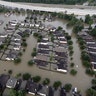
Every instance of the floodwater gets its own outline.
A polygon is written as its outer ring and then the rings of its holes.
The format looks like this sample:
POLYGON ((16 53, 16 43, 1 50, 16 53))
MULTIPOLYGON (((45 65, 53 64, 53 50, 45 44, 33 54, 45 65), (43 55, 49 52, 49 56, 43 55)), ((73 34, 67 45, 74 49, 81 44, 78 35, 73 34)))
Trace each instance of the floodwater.
MULTIPOLYGON (((76 76, 73 76, 69 74, 71 68, 68 68, 68 73, 66 74, 59 73, 50 71, 43 70, 38 68, 38 67, 35 66, 37 65, 31 66, 33 67, 28 66, 27 62, 32 59, 31 54, 34 47, 36 47, 36 42, 35 38, 31 35, 30 36, 27 40, 27 43, 28 45, 25 52, 24 52, 22 57, 22 61, 21 63, 16 65, 12 62, 8 61, 0 61, 0 71, 1 75, 3 73, 8 73, 8 70, 12 69, 13 70, 13 74, 11 75, 16 76, 16 74, 20 73, 24 74, 23 73, 27 72, 31 74, 33 75, 31 76, 35 76, 38 75, 42 77, 41 83, 44 78, 49 78, 51 81, 50 85, 52 85, 54 82, 55 81, 59 80, 63 83, 61 84, 71 83, 73 86, 73 88, 76 87, 80 90, 83 95, 84 96, 85 96, 85 90, 91 86, 91 81, 92 77, 86 75, 85 72, 85 68, 82 66, 80 58, 80 50, 78 44, 77 42, 76 44, 76 39, 74 35, 72 33, 72 28, 66 28, 66 26, 67 22, 65 20, 65 22, 61 20, 58 19, 58 20, 51 22, 53 23, 49 22, 45 22, 46 26, 48 24, 50 24, 57 27, 60 26, 62 26, 64 30, 65 28, 67 32, 71 35, 72 35, 72 39, 74 48, 73 51, 74 49, 73 61, 71 61, 75 63, 74 70, 75 68, 78 72, 76 76), (78 67, 75 66, 78 65, 78 67)), ((4 15, 0 15, 0 19, 3 20, 4 20, 5 23, 1 26, 0 25, 0 30, 3 31, 3 28, 9 20, 15 20, 13 19, 22 20, 26 17, 21 15, 19 16, 20 15, 15 16, 17 15, 11 15, 10 17, 6 17, 5 19, 4 15)), ((70 64, 69 65, 70 67, 70 64)))
POLYGON ((64 12, 62 13, 67 12, 67 14, 73 14, 74 13, 76 15, 85 15, 89 14, 92 15, 96 14, 96 9, 90 8, 91 9, 87 9, 85 6, 84 9, 80 8, 82 9, 76 8, 71 8, 73 7, 68 8, 64 7, 65 8, 56 7, 52 6, 48 7, 38 5, 38 6, 28 4, 27 6, 27 4, 23 4, 10 2, 0 0, 0 4, 3 5, 10 7, 17 8, 17 7, 20 8, 28 9, 33 10, 45 11, 54 12, 64 12))

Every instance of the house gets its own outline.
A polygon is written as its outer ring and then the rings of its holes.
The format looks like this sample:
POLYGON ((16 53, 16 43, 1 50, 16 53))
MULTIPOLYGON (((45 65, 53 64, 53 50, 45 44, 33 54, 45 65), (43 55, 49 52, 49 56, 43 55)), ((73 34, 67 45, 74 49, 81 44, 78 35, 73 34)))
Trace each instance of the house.
POLYGON ((12 26, 16 26, 18 23, 18 21, 16 20, 13 20, 9 21, 9 24, 12 26))
POLYGON ((54 96, 60 96, 60 90, 59 89, 55 90, 54 88, 54 96))
POLYGON ((48 86, 46 86, 39 84, 38 86, 37 93, 38 95, 43 96, 48 96, 48 86))
POLYGON ((7 88, 3 91, 2 96, 10 96, 10 91, 12 91, 8 88, 7 88))
POLYGON ((67 40, 64 38, 60 38, 58 39, 60 43, 67 44, 67 40))
POLYGON ((49 86, 49 89, 48 96, 54 96, 54 91, 53 87, 49 86))
POLYGON ((67 57, 65 58, 69 57, 67 56, 67 52, 55 52, 55 56, 63 58, 67 57))
POLYGON ((34 60, 40 60, 48 62, 49 61, 49 57, 45 55, 44 57, 44 55, 40 55, 38 54, 35 58, 34 56, 34 60))
POLYGON ((39 66, 43 67, 45 67, 49 64, 48 63, 47 61, 39 60, 35 60, 35 64, 36 62, 37 66, 41 67, 39 66))
POLYGON ((21 46, 21 42, 22 44, 21 40, 12 40, 11 42, 12 46, 13 44, 16 45, 21 46))
POLYGON ((63 60, 65 59, 60 59, 59 61, 58 59, 57 67, 58 65, 57 70, 57 71, 61 72, 65 72, 66 74, 67 70, 67 61, 63 60))
POLYGON ((25 24, 22 20, 22 22, 20 22, 20 26, 22 27, 26 25, 25 24))
POLYGON ((1 37, 0 38, 0 45, 4 44, 4 43, 6 39, 1 37))
POLYGON ((37 49, 40 49, 49 50, 49 45, 38 44, 37 47, 37 49))
POLYGON ((0 24, 1 26, 4 22, 5 21, 0 20, 0 24))
POLYGON ((65 48, 63 47, 54 47, 53 50, 55 52, 67 52, 65 48))
POLYGON ((21 40, 22 39, 20 35, 16 34, 15 33, 11 40, 18 41, 16 40, 21 40))
POLYGON ((18 51, 12 50, 10 50, 6 57, 6 60, 12 60, 16 59, 18 55, 18 51))
POLYGON ((11 78, 7 81, 6 86, 8 88, 15 88, 17 81, 17 79, 13 77, 9 77, 11 78))
POLYGON ((27 82, 28 81, 24 80, 21 82, 20 89, 21 90, 25 90, 27 82))
POLYGON ((27 29, 23 31, 23 34, 26 34, 30 35, 31 33, 32 32, 28 29, 27 29))
POLYGON ((21 45, 18 45, 14 44, 13 47, 14 50, 20 50, 21 49, 21 45))
POLYGON ((88 53, 96 54, 96 49, 88 48, 87 49, 88 53))
POLYGON ((55 32, 56 31, 56 27, 52 27, 50 30, 51 32, 55 32))
POLYGON ((2 74, 0 77, 0 90, 4 91, 3 90, 5 89, 6 85, 7 82, 10 77, 9 75, 2 74))
POLYGON ((49 52, 51 51, 47 50, 38 49, 37 53, 43 55, 49 55, 49 52))
POLYGON ((86 44, 96 44, 96 42, 92 39, 89 39, 85 40, 86 44))
POLYGON ((9 35, 5 32, 1 33, 0 32, 0 36, 1 38, 5 38, 9 35))
POLYGON ((96 44, 87 44, 87 47, 92 49, 96 49, 96 44))
POLYGON ((20 90, 21 82, 22 84, 22 79, 18 79, 16 83, 16 85, 14 89, 16 90, 20 90))
POLYGON ((35 95, 37 92, 38 85, 34 82, 32 80, 28 80, 26 87, 26 91, 30 94, 35 95))
POLYGON ((35 27, 39 28, 37 27, 41 26, 37 23, 35 23, 35 27))
POLYGON ((60 91, 60 96, 67 96, 64 88, 61 88, 60 91))

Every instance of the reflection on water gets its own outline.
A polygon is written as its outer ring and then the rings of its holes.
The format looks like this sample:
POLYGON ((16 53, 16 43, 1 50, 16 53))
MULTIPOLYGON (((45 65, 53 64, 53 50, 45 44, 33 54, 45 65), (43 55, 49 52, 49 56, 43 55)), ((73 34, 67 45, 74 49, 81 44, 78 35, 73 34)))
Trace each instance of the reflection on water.
MULTIPOLYGON (((85 74, 85 70, 82 65, 81 63, 80 56, 80 50, 78 44, 77 42, 76 44, 76 39, 74 35, 72 35, 72 37, 74 49, 73 61, 75 64, 75 67, 74 67, 78 72, 76 76, 71 76, 70 73, 64 74, 57 73, 49 71, 47 71, 37 68, 35 65, 31 67, 29 67, 27 63, 31 58, 32 60, 31 53, 33 48, 36 47, 36 42, 35 38, 31 35, 30 36, 27 40, 28 46, 26 49, 25 53, 23 53, 22 60, 21 64, 19 64, 15 65, 13 62, 1 61, 0 62, 0 73, 8 73, 8 70, 12 69, 13 71, 13 76, 16 76, 17 73, 23 73, 28 72, 33 75, 32 76, 36 75, 40 75, 42 78, 42 80, 47 77, 48 78, 52 81, 51 82, 52 85, 55 80, 60 80, 63 84, 70 83, 74 86, 72 87, 78 87, 76 88, 80 89, 81 93, 85 96, 84 93, 85 90, 90 87, 91 83, 90 82, 92 78, 88 76, 85 74), (76 66, 76 65, 78 65, 78 69, 76 66)), ((4 15, 0 15, 0 19, 3 20, 4 20, 4 24, 1 26, 0 27, 0 32, 4 31, 3 28, 9 20, 15 20, 13 19, 20 20, 24 20, 25 16, 19 15, 21 16, 12 15, 9 17, 5 18, 4 15)), ((64 29, 70 34, 72 34, 72 28, 66 28, 66 26, 67 22, 65 20, 65 22, 61 20, 58 19, 58 20, 51 22, 53 23, 49 22, 45 22, 46 25, 50 24, 57 27, 60 26, 64 27, 62 28, 64 29)))

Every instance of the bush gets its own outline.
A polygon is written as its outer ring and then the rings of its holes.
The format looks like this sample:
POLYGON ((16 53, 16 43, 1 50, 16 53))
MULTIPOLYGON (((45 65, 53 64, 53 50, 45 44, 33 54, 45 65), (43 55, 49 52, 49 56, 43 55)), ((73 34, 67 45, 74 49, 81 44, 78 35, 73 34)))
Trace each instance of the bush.
POLYGON ((55 81, 53 85, 54 88, 57 89, 59 88, 57 87, 60 87, 62 83, 59 81, 55 81))
POLYGON ((32 76, 28 73, 24 73, 26 74, 23 74, 23 79, 26 80, 30 79, 31 77, 32 76))
POLYGON ((70 72, 70 74, 74 76, 75 75, 77 74, 77 71, 74 69, 73 68, 70 72))
POLYGON ((33 76, 33 81, 37 83, 41 80, 41 77, 39 76, 35 76, 34 78, 33 76))
POLYGON ((43 85, 48 85, 50 82, 51 81, 47 78, 45 78, 44 82, 43 80, 43 85))

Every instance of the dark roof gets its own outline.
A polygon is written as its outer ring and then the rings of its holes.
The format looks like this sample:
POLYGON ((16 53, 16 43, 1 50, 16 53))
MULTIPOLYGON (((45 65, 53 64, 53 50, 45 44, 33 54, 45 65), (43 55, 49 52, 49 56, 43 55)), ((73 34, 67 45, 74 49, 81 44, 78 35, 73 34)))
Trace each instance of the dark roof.
POLYGON ((60 57, 67 57, 67 53, 65 52, 56 52, 54 53, 60 57))
POLYGON ((92 53, 89 54, 91 62, 96 62, 96 54, 90 54, 92 53))
POLYGON ((44 50, 38 49, 38 53, 43 54, 49 54, 49 50, 44 50))
POLYGON ((52 87, 49 87, 49 92, 48 96, 54 96, 54 91, 52 87))
POLYGON ((96 52, 96 49, 90 48, 86 49, 90 52, 96 52))
POLYGON ((96 47, 96 44, 87 44, 87 47, 96 47))
POLYGON ((15 87, 16 90, 19 90, 21 85, 22 81, 21 79, 18 79, 15 87))
POLYGON ((28 80, 26 87, 26 91, 29 92, 31 92, 35 94, 37 91, 38 85, 34 82, 32 80, 28 80))
POLYGON ((37 90, 37 94, 41 95, 40 94, 40 93, 43 94, 48 95, 48 87, 41 84, 39 84, 37 90))
POLYGON ((49 45, 46 45, 40 44, 39 43, 38 48, 42 48, 49 49, 49 45))
POLYGON ((66 96, 66 92, 65 92, 64 88, 61 88, 60 92, 60 96, 66 96))
POLYGON ((8 80, 10 77, 9 75, 2 74, 0 77, 0 84, 2 88, 2 91, 6 86, 6 84, 8 80))
POLYGON ((36 64, 39 66, 47 66, 48 64, 48 62, 40 60, 35 60, 36 64))
POLYGON ((24 82, 23 80, 20 86, 21 91, 22 90, 26 90, 25 89, 27 83, 26 79, 24 82))

